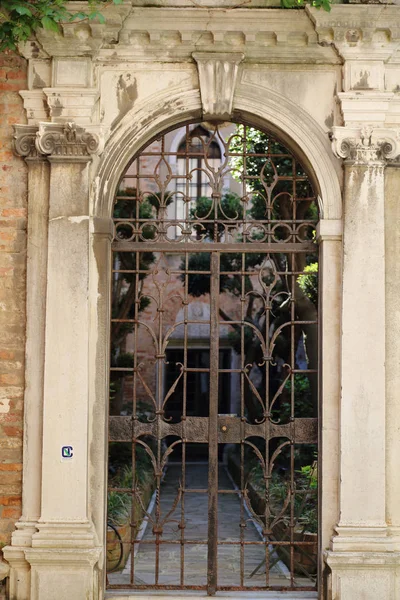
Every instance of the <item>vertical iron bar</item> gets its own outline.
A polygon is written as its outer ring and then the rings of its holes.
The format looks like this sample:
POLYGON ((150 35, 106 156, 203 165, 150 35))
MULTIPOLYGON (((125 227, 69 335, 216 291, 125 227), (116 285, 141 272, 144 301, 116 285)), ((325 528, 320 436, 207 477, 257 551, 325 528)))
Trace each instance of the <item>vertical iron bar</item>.
POLYGON ((245 503, 244 494, 245 481, 244 474, 244 425, 246 421, 245 417, 244 380, 245 354, 245 333, 244 329, 245 321, 246 302, 245 273, 246 266, 245 253, 242 253, 242 257, 241 268, 242 272, 241 277, 241 320, 240 335, 241 339, 240 362, 241 373, 240 374, 241 379, 240 388, 240 410, 241 424, 240 447, 240 536, 240 585, 244 586, 245 550, 244 546, 246 521, 245 523, 244 501, 245 503))
MULTIPOLYGON (((295 470, 294 458, 294 431, 295 409, 295 377, 293 372, 295 368, 295 357, 296 353, 295 344, 295 322, 296 318, 295 307, 295 275, 291 275, 291 328, 290 356, 291 378, 291 415, 290 420, 291 424, 290 466, 290 550, 290 568, 291 586, 294 587, 294 537, 295 517, 294 513, 295 491, 294 468, 295 470)), ((295 268, 295 256, 293 253, 289 255, 291 268, 292 274, 295 268)))
POLYGON ((138 357, 138 329, 139 297, 139 281, 140 259, 140 253, 136 251, 135 258, 135 265, 136 269, 135 276, 135 302, 134 313, 135 317, 134 332, 134 363, 133 382, 132 437, 132 493, 131 528, 130 532, 131 544, 131 563, 130 576, 131 584, 135 583, 135 566, 134 562, 135 552, 135 544, 132 540, 136 539, 135 522, 135 504, 137 500, 136 495, 136 433, 135 429, 137 418, 137 379, 138 357))
POLYGON ((188 298, 188 285, 189 253, 185 252, 185 270, 184 293, 184 350, 183 363, 184 367, 183 380, 183 395, 182 418, 183 429, 182 452, 182 465, 181 470, 182 478, 181 485, 182 489, 181 504, 181 520, 180 524, 181 532, 181 565, 180 582, 182 587, 184 584, 184 571, 185 549, 184 545, 185 537, 185 500, 186 478, 186 427, 187 405, 187 378, 188 356, 188 324, 187 326, 189 301, 188 298))
POLYGON ((217 587, 218 559, 218 384, 219 362, 219 282, 220 260, 219 252, 211 252, 210 315, 210 387, 209 410, 209 462, 208 485, 208 558, 207 591, 208 595, 214 595, 217 587))

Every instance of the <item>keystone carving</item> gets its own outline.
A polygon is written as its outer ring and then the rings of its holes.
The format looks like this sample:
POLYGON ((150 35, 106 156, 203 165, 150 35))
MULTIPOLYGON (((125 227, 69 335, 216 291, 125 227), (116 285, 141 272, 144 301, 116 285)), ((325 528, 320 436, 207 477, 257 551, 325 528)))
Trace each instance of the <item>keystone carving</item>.
POLYGON ((388 160, 392 160, 400 155, 400 138, 399 131, 386 128, 374 128, 370 126, 366 126, 362 128, 336 127, 332 127, 332 148, 335 155, 355 164, 368 165, 384 165, 388 160))
POLYGON ((210 121, 221 120, 229 120, 232 114, 233 100, 234 92, 237 78, 238 66, 245 56, 241 53, 196 53, 191 54, 197 63, 199 76, 200 90, 203 113, 203 118, 210 121))

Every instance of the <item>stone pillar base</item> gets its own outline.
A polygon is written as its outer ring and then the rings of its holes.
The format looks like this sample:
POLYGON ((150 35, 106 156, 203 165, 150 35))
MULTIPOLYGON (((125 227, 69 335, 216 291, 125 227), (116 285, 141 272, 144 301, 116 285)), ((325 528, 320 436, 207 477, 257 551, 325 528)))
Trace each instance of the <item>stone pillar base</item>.
POLYGON ((25 554, 26 547, 22 546, 8 546, 3 549, 4 557, 7 561, 10 567, 9 576, 9 599, 30 600, 30 591, 31 581, 30 566, 26 559, 25 554))
POLYGON ((398 600, 400 596, 400 552, 338 552, 326 551, 324 557, 331 570, 331 583, 332 587, 331 596, 332 600, 398 600))
POLYGON ((31 585, 30 600, 54 600, 55 596, 59 600, 98 600, 98 574, 95 566, 101 554, 101 549, 72 549, 54 548, 49 549, 35 548, 25 549, 25 556, 31 567, 31 585))

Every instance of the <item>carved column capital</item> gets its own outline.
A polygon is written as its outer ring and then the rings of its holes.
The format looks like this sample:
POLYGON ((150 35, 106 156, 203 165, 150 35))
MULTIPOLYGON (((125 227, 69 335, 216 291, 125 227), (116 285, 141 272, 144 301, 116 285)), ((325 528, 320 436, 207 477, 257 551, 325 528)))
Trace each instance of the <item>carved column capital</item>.
POLYGON ((368 126, 358 128, 356 127, 332 127, 332 147, 333 151, 336 156, 354 164, 370 166, 384 166, 389 161, 395 159, 400 155, 400 131, 393 129, 368 126))
POLYGON ((238 70, 238 66, 245 56, 241 53, 223 53, 195 52, 192 55, 197 64, 199 75, 200 90, 203 113, 204 120, 226 120, 230 119, 232 115, 233 99, 238 70))
POLYGON ((26 159, 35 159, 37 160, 41 158, 35 145, 36 135, 38 131, 38 127, 33 125, 14 125, 13 147, 14 151, 17 155, 25 158, 26 159))
POLYGON ((95 133, 90 132, 74 123, 40 123, 36 136, 35 145, 40 154, 47 155, 50 160, 56 160, 60 162, 87 162, 91 160, 92 155, 99 154, 102 150, 100 137, 95 133))

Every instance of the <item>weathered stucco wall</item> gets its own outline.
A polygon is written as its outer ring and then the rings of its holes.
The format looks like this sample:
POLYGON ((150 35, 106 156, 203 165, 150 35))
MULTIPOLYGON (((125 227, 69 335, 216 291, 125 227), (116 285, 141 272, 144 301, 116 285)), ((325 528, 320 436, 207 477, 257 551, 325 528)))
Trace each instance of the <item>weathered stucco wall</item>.
POLYGON ((27 63, 24 59, 13 54, 0 54, 0 314, 0 547, 9 543, 15 522, 21 515, 22 448, 25 335, 26 244, 27 208, 27 178, 26 165, 22 159, 14 154, 12 148, 13 124, 26 122, 22 99, 17 92, 27 86, 27 63))

